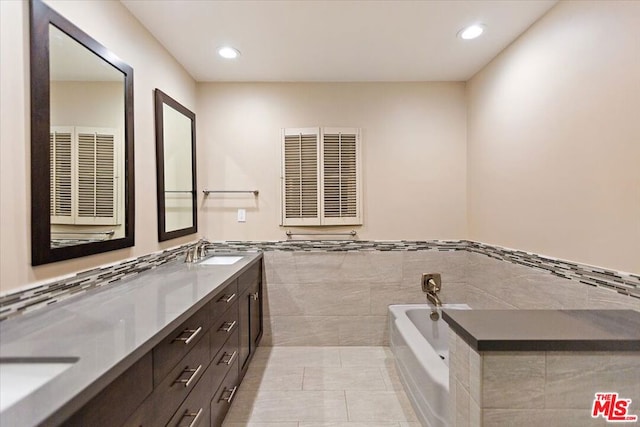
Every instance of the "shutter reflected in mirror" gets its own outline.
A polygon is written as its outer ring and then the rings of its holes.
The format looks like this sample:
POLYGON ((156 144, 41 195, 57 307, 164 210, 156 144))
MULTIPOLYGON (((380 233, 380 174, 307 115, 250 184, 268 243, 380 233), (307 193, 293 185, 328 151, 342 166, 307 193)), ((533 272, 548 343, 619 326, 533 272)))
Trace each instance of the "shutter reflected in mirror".
POLYGON ((50 183, 51 195, 50 199, 51 219, 51 223, 64 224, 71 224, 74 222, 72 208, 72 150, 73 128, 55 128, 50 134, 50 183))
POLYGON ((77 138, 78 162, 78 174, 77 179, 78 187, 78 197, 77 224, 108 225, 117 224, 115 182, 116 178, 115 163, 115 132, 96 131, 88 132, 84 129, 78 132, 77 138))
POLYGON ((50 194, 51 224, 88 225, 118 225, 117 204, 117 130, 104 128, 53 127, 50 136, 50 194))

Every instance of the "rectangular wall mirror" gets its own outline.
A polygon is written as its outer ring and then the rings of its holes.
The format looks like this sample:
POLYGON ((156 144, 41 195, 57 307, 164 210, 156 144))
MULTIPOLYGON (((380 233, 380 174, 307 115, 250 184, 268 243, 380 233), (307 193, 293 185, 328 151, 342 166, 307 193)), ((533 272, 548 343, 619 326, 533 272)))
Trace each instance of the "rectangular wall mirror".
POLYGON ((31 82, 31 140, 32 264, 37 265, 134 246, 133 100, 133 70, 91 37, 39 0, 32 0, 30 4, 31 82))
POLYGON ((163 241, 195 233, 197 232, 196 185, 196 163, 195 114, 159 89, 155 89, 156 150, 158 216, 158 241, 163 241))

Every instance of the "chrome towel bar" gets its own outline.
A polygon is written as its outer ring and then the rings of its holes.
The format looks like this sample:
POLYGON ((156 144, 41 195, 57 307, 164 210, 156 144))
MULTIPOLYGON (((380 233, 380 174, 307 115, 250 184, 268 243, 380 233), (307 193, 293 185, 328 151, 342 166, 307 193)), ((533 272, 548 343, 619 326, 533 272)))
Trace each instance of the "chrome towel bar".
POLYGON ((252 193, 255 195, 253 196, 258 196, 259 192, 258 190, 237 190, 239 191, 231 190, 203 190, 204 195, 206 196, 212 193, 252 193))
POLYGON ((107 231, 98 232, 80 231, 52 231, 51 234, 66 235, 107 235, 111 236, 115 234, 115 230, 111 230, 107 231))
POLYGON ((324 235, 328 236, 339 235, 348 235, 352 236, 352 237, 357 235, 357 233, 354 229, 349 232, 316 232, 298 233, 294 233, 287 229, 286 234, 290 239, 291 236, 300 235, 313 235, 317 236, 324 235))

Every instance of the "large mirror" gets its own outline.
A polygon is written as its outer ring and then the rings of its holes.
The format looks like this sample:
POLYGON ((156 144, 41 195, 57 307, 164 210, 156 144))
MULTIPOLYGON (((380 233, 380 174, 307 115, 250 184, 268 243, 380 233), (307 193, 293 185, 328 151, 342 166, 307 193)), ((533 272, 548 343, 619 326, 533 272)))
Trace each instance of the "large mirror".
POLYGON ((37 265, 134 246, 133 89, 133 70, 103 46, 39 0, 31 0, 30 5, 31 67, 31 134, 32 264, 37 265))
POLYGON ((160 90, 155 89, 155 98, 157 190, 158 212, 158 241, 163 241, 197 232, 196 187, 195 114, 175 100, 160 90))

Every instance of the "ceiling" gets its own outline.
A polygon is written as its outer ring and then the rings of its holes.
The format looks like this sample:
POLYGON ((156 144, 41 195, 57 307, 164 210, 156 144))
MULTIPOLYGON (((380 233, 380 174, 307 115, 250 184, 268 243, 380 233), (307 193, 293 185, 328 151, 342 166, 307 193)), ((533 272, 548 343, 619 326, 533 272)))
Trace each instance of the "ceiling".
POLYGON ((198 81, 465 81, 471 77, 557 3, 558 0, 412 0, 361 0, 287 0, 283 1, 255 0, 216 1, 208 0, 120 0, 185 68, 198 81), (485 34, 474 40, 466 41, 455 36, 459 30, 472 23, 483 23, 486 27, 485 34), (226 61, 217 55, 217 49, 225 45, 233 46, 241 52, 240 58, 226 61))

